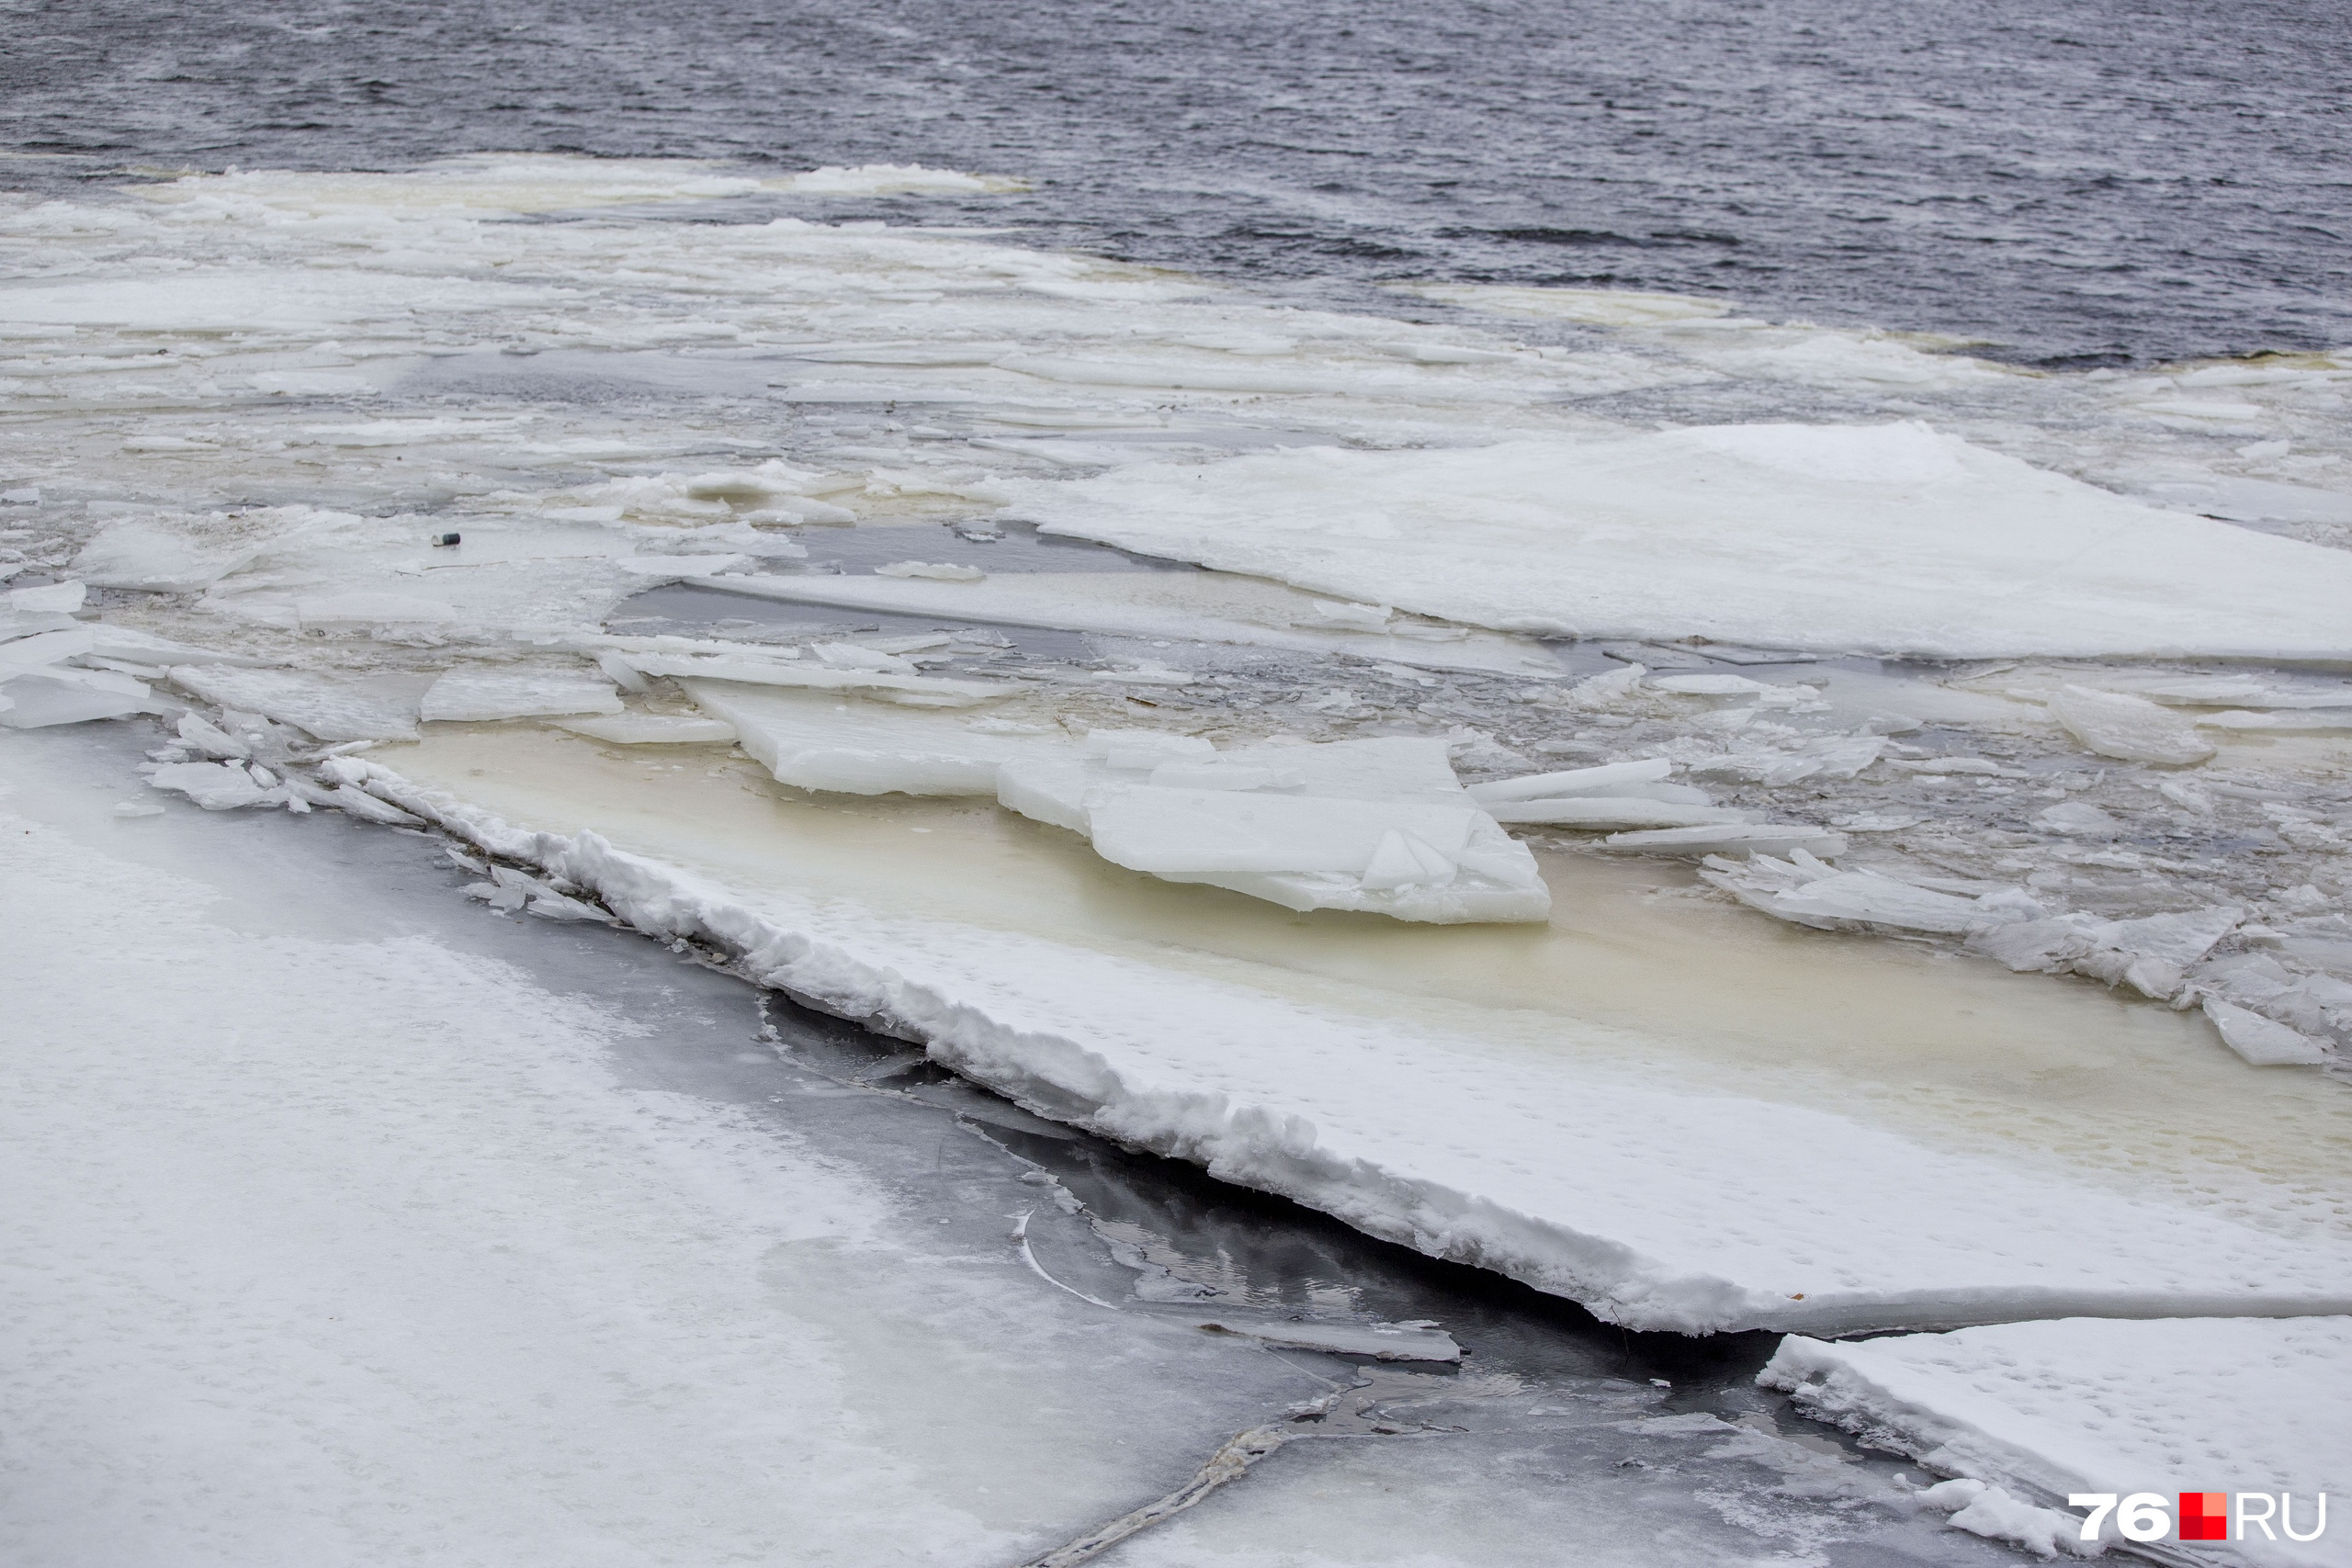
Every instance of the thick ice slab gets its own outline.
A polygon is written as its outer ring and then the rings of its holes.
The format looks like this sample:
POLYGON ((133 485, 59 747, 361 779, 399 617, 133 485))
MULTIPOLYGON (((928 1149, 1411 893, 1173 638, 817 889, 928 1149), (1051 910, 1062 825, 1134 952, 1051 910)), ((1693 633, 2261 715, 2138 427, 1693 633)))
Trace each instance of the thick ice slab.
POLYGON ((494 721, 542 716, 618 716, 623 709, 611 680, 572 670, 470 668, 446 672, 424 694, 419 716, 430 722, 494 721))
MULTIPOLYGON (((2226 1319, 2122 1321, 2074 1318, 1837 1344, 1789 1337, 1758 1381, 1791 1393, 1808 1412, 1905 1448, 1934 1469, 2058 1501, 2074 1493, 2157 1493, 2170 1507, 2178 1493, 2220 1490, 2294 1494, 2297 1531, 2312 1532, 2318 1493, 2338 1508, 2352 1487, 2352 1427, 2343 1419, 2342 1393, 2352 1371, 2352 1317, 2287 1320, 2226 1319)), ((2297 1546, 2274 1523, 2271 1537, 2198 1546, 2231 1561, 2310 1564, 2352 1562, 2352 1536, 2338 1518, 2323 1540, 2297 1546)), ((2111 1514, 2104 1539, 2118 1540, 2111 1514)))
POLYGON ((1306 448, 1201 464, 1141 464, 1086 480, 1012 484, 1013 513, 1063 533, 1497 629, 1597 637, 1708 638, 1762 647, 1942 656, 2157 654, 2345 658, 2352 644, 2352 555, 2134 502, 1912 423, 1871 426, 1742 425, 1405 453, 1306 448))
POLYGON ((988 728, 955 712, 886 706, 847 696, 691 677, 682 683, 699 707, 735 727, 738 741, 780 782, 807 790, 867 795, 995 795, 1001 764, 1018 758, 1076 753, 1062 733, 1016 725, 988 728))
MULTIPOLYGON (((1631 1034, 1559 1021, 1532 1031, 1504 1009, 1477 1012, 1476 1031, 1446 1030, 1435 1012, 1376 987, 1351 1010, 1333 990, 1285 988, 1275 972, 1185 958, 1162 946, 1093 947, 986 924, 876 908, 888 862, 858 850, 859 877, 809 884, 817 862, 773 881, 739 821, 693 851, 700 830, 627 812, 629 836, 689 854, 694 870, 619 850, 600 836, 528 832, 367 763, 349 763, 371 789, 497 850, 568 875, 646 931, 712 942, 768 984, 922 1043, 933 1056, 1046 1114, 1204 1165, 1227 1179, 1284 1193, 1426 1252, 1503 1270, 1631 1325, 1682 1329, 1931 1326, 2066 1314, 2304 1314, 2352 1308, 2352 1243, 2302 1211, 2290 1188, 2244 1179, 2210 1204, 2177 1184, 2106 1180, 2042 1157, 1990 1156, 1873 1115, 1865 1098, 1826 1111, 1759 1092, 1698 1092, 1676 1055, 1631 1034)), ((930 840, 929 864, 952 864, 953 844, 930 840)))
POLYGON ((1204 883, 1298 909, 1346 909, 1432 923, 1542 920, 1551 898, 1530 855, 1457 784, 1442 742, 1402 738, 1217 750, 1207 741, 1153 730, 1096 730, 1081 752, 1066 748, 1010 761, 999 770, 999 802, 1037 820, 1087 834, 1096 852, 1114 863, 1172 881, 1204 883))

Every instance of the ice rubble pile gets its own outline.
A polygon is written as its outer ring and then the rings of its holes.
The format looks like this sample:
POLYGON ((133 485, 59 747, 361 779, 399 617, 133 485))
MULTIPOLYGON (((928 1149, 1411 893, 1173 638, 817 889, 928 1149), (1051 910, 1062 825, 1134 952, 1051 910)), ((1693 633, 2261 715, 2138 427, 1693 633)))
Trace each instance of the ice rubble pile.
POLYGON ((78 619, 87 591, 80 581, 8 591, 0 597, 0 726, 26 729, 160 710, 151 684, 169 660, 202 652, 149 634, 78 619))
MULTIPOLYGON (((1951 878, 1894 875, 1876 869, 1834 867, 1799 848, 1781 859, 1761 852, 1740 862, 1710 855, 1700 876, 1750 907, 1777 919, 1821 929, 1878 930, 1965 938, 1966 946, 2016 970, 2079 975, 2182 1008, 2201 1007, 2228 1045, 2254 1066, 2321 1065, 2352 1045, 2352 985, 2323 971, 2297 973, 2260 952, 2209 957, 2222 940, 2244 930, 2245 910, 2225 905, 2125 919, 2103 919, 2081 912, 2052 915, 2023 887, 1951 878)), ((2323 916, 2309 932, 2280 933, 2266 926, 2244 931, 2246 936, 2277 943, 2326 943, 2335 930, 2323 916)))
POLYGON ((2352 1317, 2292 1318, 2049 1319, 1837 1344, 1793 1335, 1783 1341, 1758 1381, 1790 1393, 1808 1413, 1906 1452, 1934 1472, 1959 1476, 1920 1495, 1928 1505, 1954 1508, 1953 1525, 2038 1552, 2098 1555, 2121 1539, 2111 1510, 2095 1541, 2081 1540, 2083 1518, 2026 1499, 2154 1492, 2170 1505, 2177 1495, 2223 1485, 2260 1489, 2273 1522, 2239 1531, 2222 1551, 2233 1561, 2303 1568, 2352 1562, 2344 1534, 2319 1531, 2318 1494, 2337 1504, 2352 1487, 2352 1442, 2330 1396, 2352 1351, 2352 1317), (2279 1492, 2292 1498, 2287 1521, 2278 1518, 2279 1492))

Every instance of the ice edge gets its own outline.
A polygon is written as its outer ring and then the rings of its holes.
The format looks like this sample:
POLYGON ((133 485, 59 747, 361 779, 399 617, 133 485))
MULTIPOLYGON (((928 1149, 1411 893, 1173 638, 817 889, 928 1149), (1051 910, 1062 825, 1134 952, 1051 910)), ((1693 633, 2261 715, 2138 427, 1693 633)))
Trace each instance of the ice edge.
POLYGON ((935 1062, 1038 1114, 1133 1147, 1198 1165, 1220 1180, 1284 1197, 1425 1256, 1486 1269, 1578 1303, 1603 1321, 1635 1330, 1699 1334, 1763 1329, 1831 1336, 1901 1330, 1937 1330, 2051 1318, 2295 1317, 2352 1314, 2352 1295, 2304 1297, 2019 1289, 2007 1286, 1890 1293, 1824 1292, 1799 1300, 1755 1291, 1710 1274, 1673 1273, 1627 1245, 1519 1213, 1472 1193, 1329 1151, 1286 1147, 1291 1113, 1268 1105, 1233 1106, 1222 1093, 1131 1086, 1104 1056, 1064 1036, 1007 1024, 806 931, 788 930, 662 863, 617 849, 590 829, 573 836, 514 828, 493 815, 364 759, 345 758, 340 771, 356 786, 497 856, 535 864, 593 891, 627 925, 651 937, 702 941, 726 955, 736 971, 807 1006, 922 1046, 935 1062))

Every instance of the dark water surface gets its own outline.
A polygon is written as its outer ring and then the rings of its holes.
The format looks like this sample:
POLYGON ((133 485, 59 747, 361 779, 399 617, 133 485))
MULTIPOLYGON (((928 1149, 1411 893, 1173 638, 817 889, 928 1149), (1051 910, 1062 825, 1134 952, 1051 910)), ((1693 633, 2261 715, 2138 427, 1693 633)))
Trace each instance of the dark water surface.
POLYGON ((909 0, 494 0, 467 5, 333 0, 0 0, 0 147, 52 157, 0 159, 0 182, 55 187, 139 165, 395 168, 453 153, 498 150, 719 158, 790 168, 888 161, 1024 176, 1038 188, 1011 199, 824 204, 827 214, 1014 222, 1034 239, 1346 299, 1375 281, 1431 278, 1653 288, 1724 296, 1760 314, 1959 333, 2038 364, 2120 363, 2352 344, 2352 8, 2336 0, 1518 0, 1419 5, 1389 0, 975 5, 909 0))

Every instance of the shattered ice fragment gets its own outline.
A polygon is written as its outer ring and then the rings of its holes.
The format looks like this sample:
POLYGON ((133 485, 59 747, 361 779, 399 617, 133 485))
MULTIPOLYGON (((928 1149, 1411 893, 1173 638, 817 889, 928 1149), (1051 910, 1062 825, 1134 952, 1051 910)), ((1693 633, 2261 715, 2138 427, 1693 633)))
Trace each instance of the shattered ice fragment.
POLYGON ((86 585, 79 580, 50 585, 9 590, 6 595, 10 608, 19 614, 69 614, 82 608, 86 597, 86 585))
POLYGON ((270 792, 242 769, 220 761, 152 764, 143 770, 155 788, 182 794, 207 811, 230 810, 260 803, 270 792))
POLYGON ((57 666, 6 680, 0 699, 0 725, 17 728, 34 728, 116 717, 153 711, 153 696, 149 688, 131 677, 109 671, 57 666))
POLYGON ((820 662, 831 668, 859 670, 910 675, 918 672, 915 665, 905 659, 876 649, 845 642, 821 642, 813 645, 812 649, 820 662))
POLYGON ((1088 731, 1083 753, 1114 769, 1142 771, 1153 770, 1167 762, 1205 760, 1216 756, 1215 745, 1207 739, 1157 730, 1100 728, 1088 731))
POLYGON ((2296 733, 2328 733, 2352 729, 2352 714, 2340 710, 2320 711, 2308 710, 2264 711, 2226 710, 2199 715, 2195 722, 2200 727, 2233 730, 2266 730, 2296 733))
POLYGON ((113 808, 113 815, 119 818, 137 818, 163 815, 165 807, 152 801, 133 799, 118 803, 113 808))
POLYGON ((1565 705, 1578 709, 1605 708, 1631 695, 1642 687, 1647 672, 1643 665, 1634 662, 1621 669, 1588 678, 1571 688, 1564 699, 1565 705))
POLYGON ((1352 629, 1375 630, 1384 629, 1394 613, 1389 606, 1315 600, 1309 600, 1317 624, 1352 629))
POLYGON ((559 715, 618 715, 623 708, 610 682, 580 671, 454 669, 437 679, 421 701, 420 716, 427 721, 480 722, 559 715))
POLYGON ((459 613, 456 606, 445 602, 382 592, 363 592, 306 598, 296 601, 296 615, 304 626, 335 626, 439 623, 458 620, 459 613))
POLYGON ((0 680, 51 666, 70 659, 87 655, 95 649, 95 635, 89 627, 71 626, 17 638, 0 644, 0 680))
POLYGON ((219 706, 243 709, 300 728, 322 741, 344 742, 414 738, 417 715, 413 688, 402 681, 390 684, 287 671, 245 669, 209 665, 175 665, 169 672, 173 684, 219 706))
MULTIPOLYGON (((1001 766, 1017 758, 1073 755, 1075 749, 1061 738, 980 729, 953 711, 885 705, 830 693, 802 692, 695 679, 685 688, 699 708, 732 726, 741 746, 782 783, 801 789, 863 795, 996 795, 1001 766)), ((640 720, 650 716, 631 716, 614 724, 640 720)))
POLYGON ((1766 683, 1727 672, 1693 672, 1652 675, 1648 683, 1655 689, 1685 695, 1735 696, 1748 695, 1771 690, 1766 683))
POLYGON ((2328 1061, 2329 1055, 2320 1043, 2290 1027, 2234 1004, 2207 995, 2201 1008, 2230 1048, 2250 1064, 2257 1066, 2281 1065, 2316 1065, 2328 1061))
POLYGON ((1742 810, 1636 798, 1594 795, 1555 799, 1521 800, 1489 804, 1488 810, 1499 823, 1515 826, 1556 826, 1589 830, 1652 829, 1744 823, 1750 820, 1750 814, 1742 810))
POLYGON ((1467 794, 1483 804, 1544 799, 1611 793, 1617 786, 1664 780, 1673 769, 1670 761, 1658 758, 1510 778, 1467 786, 1467 794))
POLYGON ((824 691, 865 691, 912 706, 968 707, 1023 689, 1013 682, 971 681, 789 662, 787 650, 778 650, 788 657, 622 651, 614 655, 641 674, 707 682, 805 688, 824 691))
POLYGON ((893 578, 963 581, 979 581, 987 575, 978 568, 949 563, 928 563, 913 560, 903 560, 878 566, 874 570, 876 575, 893 578))
POLYGON ((320 803, 333 806, 354 817, 389 826, 410 827, 423 826, 422 819, 347 782, 325 792, 320 803))
POLYGON ((1419 921, 1540 920, 1549 913, 1549 897, 1529 851, 1510 838, 1455 782, 1443 741, 1398 738, 1247 749, 1219 753, 1204 739, 1148 731, 1099 730, 1089 735, 1085 754, 1043 753, 1008 761, 998 774, 1000 804, 1042 821, 1086 834, 1105 860, 1168 880, 1208 884, 1298 909, 1351 908, 1419 921), (1203 777, 1191 786, 1160 781, 1203 777))
POLYGON ((1457 869, 1453 860, 1409 832, 1391 829, 1385 831, 1359 878, 1363 887, 1383 890, 1419 886, 1442 886, 1453 880, 1457 869))
POLYGON ((246 759, 251 756, 252 747, 245 741, 229 734, 193 711, 182 716, 176 726, 176 732, 184 748, 213 760, 246 759))
POLYGON ((1785 854, 1797 848, 1825 858, 1843 853, 1847 843, 1842 834, 1830 829, 1800 824, 1724 824, 1642 831, 1614 833, 1601 840, 1602 847, 1612 850, 1697 857, 1711 854, 1785 854))
POLYGON ((2049 807, 2036 814, 2032 819, 2033 825, 2048 832, 2075 836, 2113 838, 2124 832, 2124 824, 2110 813, 2088 803, 2067 801, 2049 807))
POLYGON ((2141 697, 2067 684, 2051 697, 2048 707, 2052 716, 2085 747, 2098 754, 2120 760, 2181 766, 2203 761, 2214 755, 2214 749, 2177 715, 2141 697))
POLYGON ((624 713, 611 716, 579 717, 559 717, 553 721, 558 728, 616 744, 684 744, 733 742, 737 738, 737 728, 723 719, 696 716, 673 716, 639 713, 624 713))
POLYGON ((718 554, 667 554, 617 558, 611 564, 633 575, 660 581, 716 576, 742 570, 752 564, 752 556, 740 552, 718 554))
POLYGON ((207 549, 189 539, 150 523, 129 521, 104 528, 85 546, 75 559, 74 567, 92 586, 167 593, 190 592, 202 590, 253 560, 262 549, 255 544, 231 549, 207 549))
POLYGON ((2244 911, 2230 905, 2121 920, 2104 920, 2080 914, 2041 919, 1978 930, 1970 936, 1968 945, 2018 971, 2073 972, 2112 985, 2125 985, 2152 998, 2167 999, 2180 994, 2185 972, 2241 922, 2244 911))
POLYGON ((1760 911, 1792 922, 1824 929, 1867 926, 1953 935, 2040 918, 2045 912, 2018 888, 2000 888, 1975 897, 1924 887, 1869 870, 1834 871, 1800 850, 1787 864, 1758 854, 1745 863, 1712 859, 1701 877, 1760 911))
POLYGON ((1274 1319, 1262 1320, 1229 1315, 1199 1324, 1201 1329, 1252 1338, 1269 1345, 1385 1360, 1455 1362, 1463 1359, 1460 1346, 1436 1324, 1416 1323, 1365 1325, 1274 1319))

